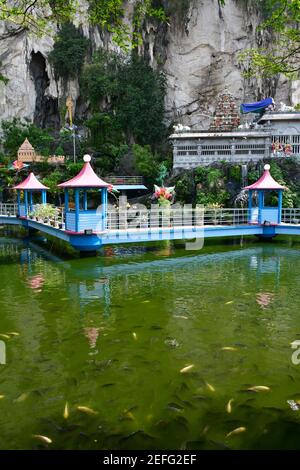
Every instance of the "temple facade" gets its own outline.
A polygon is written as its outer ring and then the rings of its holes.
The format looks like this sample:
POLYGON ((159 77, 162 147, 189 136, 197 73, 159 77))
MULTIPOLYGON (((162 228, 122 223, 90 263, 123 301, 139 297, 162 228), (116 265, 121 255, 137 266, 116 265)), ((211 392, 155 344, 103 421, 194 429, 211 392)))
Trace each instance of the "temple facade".
POLYGON ((255 162, 268 158, 293 157, 300 158, 300 112, 291 111, 287 112, 266 111, 255 123, 240 125, 240 117, 233 97, 228 93, 224 93, 218 96, 218 102, 211 126, 207 131, 199 131, 195 130, 176 132, 169 137, 173 147, 173 169, 177 171, 190 169, 211 164, 215 162, 225 161, 240 164, 245 164, 251 161, 255 162))
POLYGON ((65 156, 55 156, 57 155, 46 157, 37 154, 34 148, 28 140, 27 138, 26 138, 22 145, 19 148, 17 154, 17 160, 23 163, 33 163, 44 162, 46 161, 51 164, 64 164, 65 162, 65 156))

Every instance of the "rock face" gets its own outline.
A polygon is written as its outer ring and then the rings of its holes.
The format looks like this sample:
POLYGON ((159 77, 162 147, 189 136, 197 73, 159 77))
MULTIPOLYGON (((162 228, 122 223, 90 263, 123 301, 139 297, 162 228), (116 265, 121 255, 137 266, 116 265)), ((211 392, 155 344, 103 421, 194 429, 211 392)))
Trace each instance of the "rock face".
MULTIPOLYGON (((183 15, 175 11, 171 16, 168 24, 160 25, 148 23, 144 25, 143 32, 144 43, 139 49, 152 66, 162 68, 166 74, 168 81, 168 90, 166 100, 167 114, 169 121, 178 121, 193 128, 207 128, 216 106, 216 96, 226 88, 238 102, 256 100, 271 95, 277 100, 296 105, 300 94, 300 82, 291 82, 281 78, 267 81, 245 80, 242 75, 243 69, 236 55, 245 48, 263 44, 268 41, 257 29, 260 19, 260 14, 252 0, 227 0, 224 8, 220 7, 218 0, 189 0, 189 6, 183 15)), ((60 128, 59 102, 69 94, 76 101, 80 95, 77 81, 66 83, 56 82, 47 57, 53 46, 55 27, 52 35, 39 38, 24 33, 20 35, 0 41, 0 53, 1 71, 9 80, 7 86, 0 82, 0 120, 18 117, 35 121, 38 125, 60 128)), ((97 28, 90 26, 84 18, 77 18, 77 22, 86 36, 90 38, 94 49, 104 44, 114 48, 108 37, 104 37, 97 28)), ((128 21, 130 22, 133 1, 128 4, 128 21)), ((0 27, 0 36, 5 27, 3 23, 0 27)), ((78 105, 77 114, 81 112, 78 105)), ((171 1, 165 0, 166 5, 171 1)))

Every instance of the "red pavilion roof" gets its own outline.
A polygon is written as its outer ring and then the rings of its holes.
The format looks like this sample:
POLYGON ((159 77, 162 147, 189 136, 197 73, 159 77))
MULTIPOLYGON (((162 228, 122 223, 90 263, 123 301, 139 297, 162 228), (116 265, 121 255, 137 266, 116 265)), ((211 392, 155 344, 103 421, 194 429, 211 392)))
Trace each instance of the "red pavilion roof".
POLYGON ((285 187, 276 182, 270 173, 270 167, 269 165, 265 165, 263 175, 259 178, 260 179, 251 185, 244 188, 246 190, 282 190, 286 189, 285 187))
POLYGON ((14 189, 21 190, 45 190, 50 189, 44 185, 37 179, 35 175, 31 172, 27 178, 22 182, 16 186, 15 185, 14 189))
POLYGON ((74 177, 66 182, 57 185, 62 188, 107 188, 112 185, 105 182, 100 178, 96 174, 90 164, 88 160, 86 162, 81 170, 78 175, 74 177))

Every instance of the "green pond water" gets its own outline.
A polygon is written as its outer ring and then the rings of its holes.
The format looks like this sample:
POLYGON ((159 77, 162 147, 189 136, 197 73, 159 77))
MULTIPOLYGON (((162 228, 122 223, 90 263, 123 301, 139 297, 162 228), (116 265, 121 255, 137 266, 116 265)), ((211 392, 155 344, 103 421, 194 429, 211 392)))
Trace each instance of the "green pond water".
POLYGON ((148 248, 141 246, 107 247, 102 255, 96 258, 60 260, 36 245, 9 238, 0 238, 0 335, 6 350, 6 364, 0 365, 0 422, 0 449, 275 449, 300 448, 300 410, 292 409, 287 400, 300 400, 300 365, 293 364, 291 342, 300 339, 300 245, 290 240, 262 244, 255 241, 227 241, 221 244, 209 244, 199 252, 185 251, 184 246, 165 243, 148 248), (47 435, 53 442, 47 446, 32 435, 47 435), (254 392, 247 389, 254 386, 267 386, 269 391, 254 392), (229 433, 239 427, 247 428, 242 433, 225 437, 229 433), (63 416, 67 401, 69 415, 67 419, 63 416), (227 403, 231 400, 232 411, 228 414, 227 403), (194 365, 184 373, 180 372, 183 368, 194 365))

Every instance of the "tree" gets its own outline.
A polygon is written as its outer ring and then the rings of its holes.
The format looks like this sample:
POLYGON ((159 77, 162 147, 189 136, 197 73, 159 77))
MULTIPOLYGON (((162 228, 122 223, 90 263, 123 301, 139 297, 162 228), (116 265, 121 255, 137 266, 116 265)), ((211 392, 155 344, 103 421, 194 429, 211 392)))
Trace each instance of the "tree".
MULTIPOLYGON (((0 0, 0 20, 7 20, 8 24, 8 31, 2 35, 2 37, 20 34, 27 30, 39 34, 43 34, 49 32, 52 28, 51 23, 61 24, 71 22, 75 15, 80 12, 80 3, 76 0, 0 0)), ((89 0, 89 5, 88 12, 82 12, 82 14, 87 13, 91 22, 112 34, 114 41, 122 48, 127 49, 132 46, 135 47, 140 43, 142 38, 139 30, 145 18, 150 17, 162 20, 166 19, 163 7, 153 7, 153 0, 135 0, 134 6, 133 23, 133 33, 124 20, 125 12, 125 4, 124 0, 89 0)))
POLYGON ((279 73, 282 73, 290 78, 294 78, 299 76, 300 68, 300 31, 299 27, 300 19, 300 0, 258 0, 260 6, 265 19, 260 26, 260 29, 268 33, 273 38, 269 42, 268 47, 245 50, 239 57, 247 64, 247 70, 245 75, 249 77, 257 74, 263 76, 273 76, 279 73))
POLYGON ((72 23, 67 23, 62 25, 62 26, 56 37, 53 49, 48 56, 51 63, 54 69, 56 76, 66 78, 64 79, 74 78, 79 74, 82 67, 89 42, 72 23))
POLYGON ((163 74, 155 71, 140 58, 134 55, 130 61, 124 63, 121 67, 118 76, 118 86, 119 94, 116 101, 116 112, 121 126, 127 135, 129 141, 131 137, 139 144, 144 145, 149 143, 153 144, 161 142, 165 132, 164 117, 165 112, 164 101, 166 89, 166 81, 163 74))

